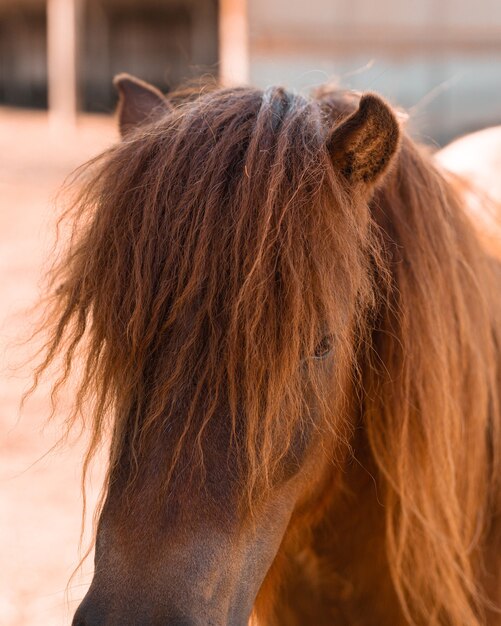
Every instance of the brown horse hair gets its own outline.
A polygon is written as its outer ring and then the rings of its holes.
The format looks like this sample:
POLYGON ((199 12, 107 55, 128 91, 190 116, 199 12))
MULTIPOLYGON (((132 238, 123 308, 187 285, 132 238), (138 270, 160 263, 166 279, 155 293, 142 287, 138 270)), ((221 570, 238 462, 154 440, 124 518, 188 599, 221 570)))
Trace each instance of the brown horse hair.
POLYGON ((197 451, 195 466, 204 467, 204 433, 221 404, 228 403, 234 443, 245 460, 243 488, 249 500, 268 487, 298 428, 310 417, 304 391, 305 371, 324 408, 318 428, 343 433, 341 420, 326 406, 309 356, 326 328, 335 335, 338 370, 351 371, 385 506, 387 556, 395 588, 408 624, 481 626, 487 601, 479 581, 483 572, 483 548, 497 504, 499 461, 501 302, 495 265, 482 249, 465 217, 459 193, 434 165, 427 151, 404 135, 396 163, 367 205, 335 170, 325 145, 329 125, 357 107, 357 97, 326 88, 308 99, 274 87, 265 91, 243 87, 172 96, 173 111, 137 130, 89 164, 77 178, 80 191, 66 214, 74 226, 66 250, 51 273, 51 301, 42 331, 50 333, 35 383, 49 366, 62 360, 62 372, 54 386, 55 396, 76 367, 79 383, 68 429, 84 414, 89 414, 91 436, 85 468, 104 438, 111 436, 109 472, 127 448, 137 469, 150 437, 171 427, 178 443, 166 470, 166 485, 186 447, 197 451), (191 397, 180 424, 176 419, 176 403, 187 396, 191 397))

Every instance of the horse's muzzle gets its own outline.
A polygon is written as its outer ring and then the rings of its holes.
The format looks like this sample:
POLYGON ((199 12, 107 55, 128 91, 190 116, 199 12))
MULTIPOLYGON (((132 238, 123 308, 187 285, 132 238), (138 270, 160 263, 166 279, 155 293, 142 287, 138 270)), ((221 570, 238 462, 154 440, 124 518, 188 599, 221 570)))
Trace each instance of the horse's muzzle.
POLYGON ((248 622, 248 617, 238 622, 225 622, 213 621, 210 617, 204 616, 200 616, 192 618, 188 617, 168 617, 154 616, 150 617, 118 616, 111 616, 109 617, 105 614, 98 614, 90 609, 78 610, 73 619, 72 626, 210 626, 247 626, 248 622))
POLYGON ((232 610, 230 616, 213 615, 202 607, 193 606, 184 608, 165 606, 159 606, 153 601, 135 603, 126 598, 120 606, 112 604, 105 604, 99 596, 91 591, 84 599, 78 608, 72 622, 72 626, 248 626, 248 608, 241 610, 232 610))

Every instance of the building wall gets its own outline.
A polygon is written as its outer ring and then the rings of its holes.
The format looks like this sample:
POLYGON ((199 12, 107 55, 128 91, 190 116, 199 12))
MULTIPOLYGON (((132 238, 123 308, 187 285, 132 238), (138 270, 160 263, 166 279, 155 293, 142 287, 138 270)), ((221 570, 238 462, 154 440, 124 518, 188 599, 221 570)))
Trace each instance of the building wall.
POLYGON ((164 91, 168 91, 180 83, 203 74, 217 75, 217 6, 215 0, 155 0, 130 2, 103 0, 86 0, 82 45, 81 90, 84 108, 92 110, 107 110, 115 103, 111 80, 119 72, 129 72, 155 84, 164 91))
MULTIPOLYGON (((488 125, 501 124, 501 0, 278 0, 73 0, 83 7, 79 21, 80 46, 78 80, 81 109, 106 112, 113 108, 115 95, 110 82, 114 74, 124 71, 136 74, 166 90, 199 74, 218 74, 218 11, 227 16, 221 67, 236 68, 247 81, 247 46, 237 46, 248 22, 250 82, 262 86, 279 83, 305 92, 323 82, 334 80, 348 88, 377 91, 410 111, 412 131, 423 139, 442 143, 459 134, 488 125), (244 29, 235 31, 237 21, 244 29)), ((27 106, 47 106, 47 44, 45 0, 0 0, 0 103, 27 106)))
POLYGON ((305 91, 331 79, 348 88, 377 91, 389 97, 393 102, 410 110, 412 130, 422 139, 442 143, 457 135, 483 126, 501 123, 501 2, 497 0, 393 0, 311 0, 302 2, 250 0, 249 17, 251 80, 262 86, 279 82, 305 91))
POLYGON ((44 2, 35 3, 26 7, 20 2, 0 5, 0 103, 21 106, 34 106, 43 107, 47 105, 47 95, 46 91, 47 75, 46 63, 47 59, 46 17, 44 2))
MULTIPOLYGON (((130 72, 154 83, 166 91, 182 82, 204 74, 217 75, 218 35, 217 0, 76 0, 79 10, 78 25, 79 52, 78 59, 78 81, 81 109, 104 112, 112 110, 116 98, 112 85, 112 77, 119 72, 130 72)), ((46 107, 48 78, 47 59, 47 25, 45 0, 0 0, 0 103, 16 106, 46 107)))

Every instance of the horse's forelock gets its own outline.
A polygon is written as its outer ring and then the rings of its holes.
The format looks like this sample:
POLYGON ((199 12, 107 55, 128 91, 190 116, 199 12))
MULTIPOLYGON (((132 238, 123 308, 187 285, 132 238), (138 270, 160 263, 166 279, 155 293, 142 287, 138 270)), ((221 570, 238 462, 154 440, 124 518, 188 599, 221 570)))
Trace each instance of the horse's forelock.
MULTIPOLYGON (((128 135, 125 141, 107 152, 88 173, 89 179, 75 205, 77 231, 56 275, 61 288, 56 296, 55 329, 49 344, 50 358, 67 343, 76 347, 82 339, 84 371, 77 405, 94 398, 92 451, 107 427, 113 431, 112 464, 119 460, 125 441, 135 458, 154 430, 164 430, 170 419, 176 440, 170 475, 186 443, 197 443, 203 457, 202 434, 220 406, 228 406, 236 438, 237 415, 244 415, 243 442, 250 484, 261 478, 266 482, 289 446, 306 409, 301 389, 304 365, 327 324, 337 333, 339 362, 352 350, 345 320, 369 300, 367 229, 344 186, 336 179, 326 150, 322 112, 316 103, 277 87, 263 92, 249 89, 221 90, 186 99, 171 114, 128 135), (170 414, 184 405, 182 420, 170 414)), ((71 364, 72 349, 66 359, 71 364)))

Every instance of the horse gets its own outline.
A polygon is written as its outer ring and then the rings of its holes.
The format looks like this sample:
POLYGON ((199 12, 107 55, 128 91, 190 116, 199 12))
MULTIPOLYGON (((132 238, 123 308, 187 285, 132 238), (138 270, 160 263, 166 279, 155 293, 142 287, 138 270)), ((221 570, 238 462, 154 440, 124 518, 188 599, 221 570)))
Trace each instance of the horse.
POLYGON ((499 244, 501 236, 501 126, 488 128, 468 134, 457 139, 436 153, 435 158, 441 167, 458 176, 462 183, 466 202, 474 224, 484 243, 493 255, 500 255, 499 244))
POLYGON ((45 323, 45 351, 35 379, 60 362, 54 393, 78 377, 68 428, 83 419, 90 435, 85 469, 102 443, 109 441, 108 469, 98 512, 93 582, 73 617, 73 626, 243 626, 250 623, 265 626, 492 626, 501 624, 500 424, 501 274, 499 261, 485 249, 470 221, 458 181, 441 169, 430 152, 407 135, 400 113, 375 93, 360 94, 327 85, 306 96, 278 87, 188 87, 166 94, 132 76, 118 75, 120 141, 81 170, 66 215, 73 227, 65 250, 52 271, 45 323))

